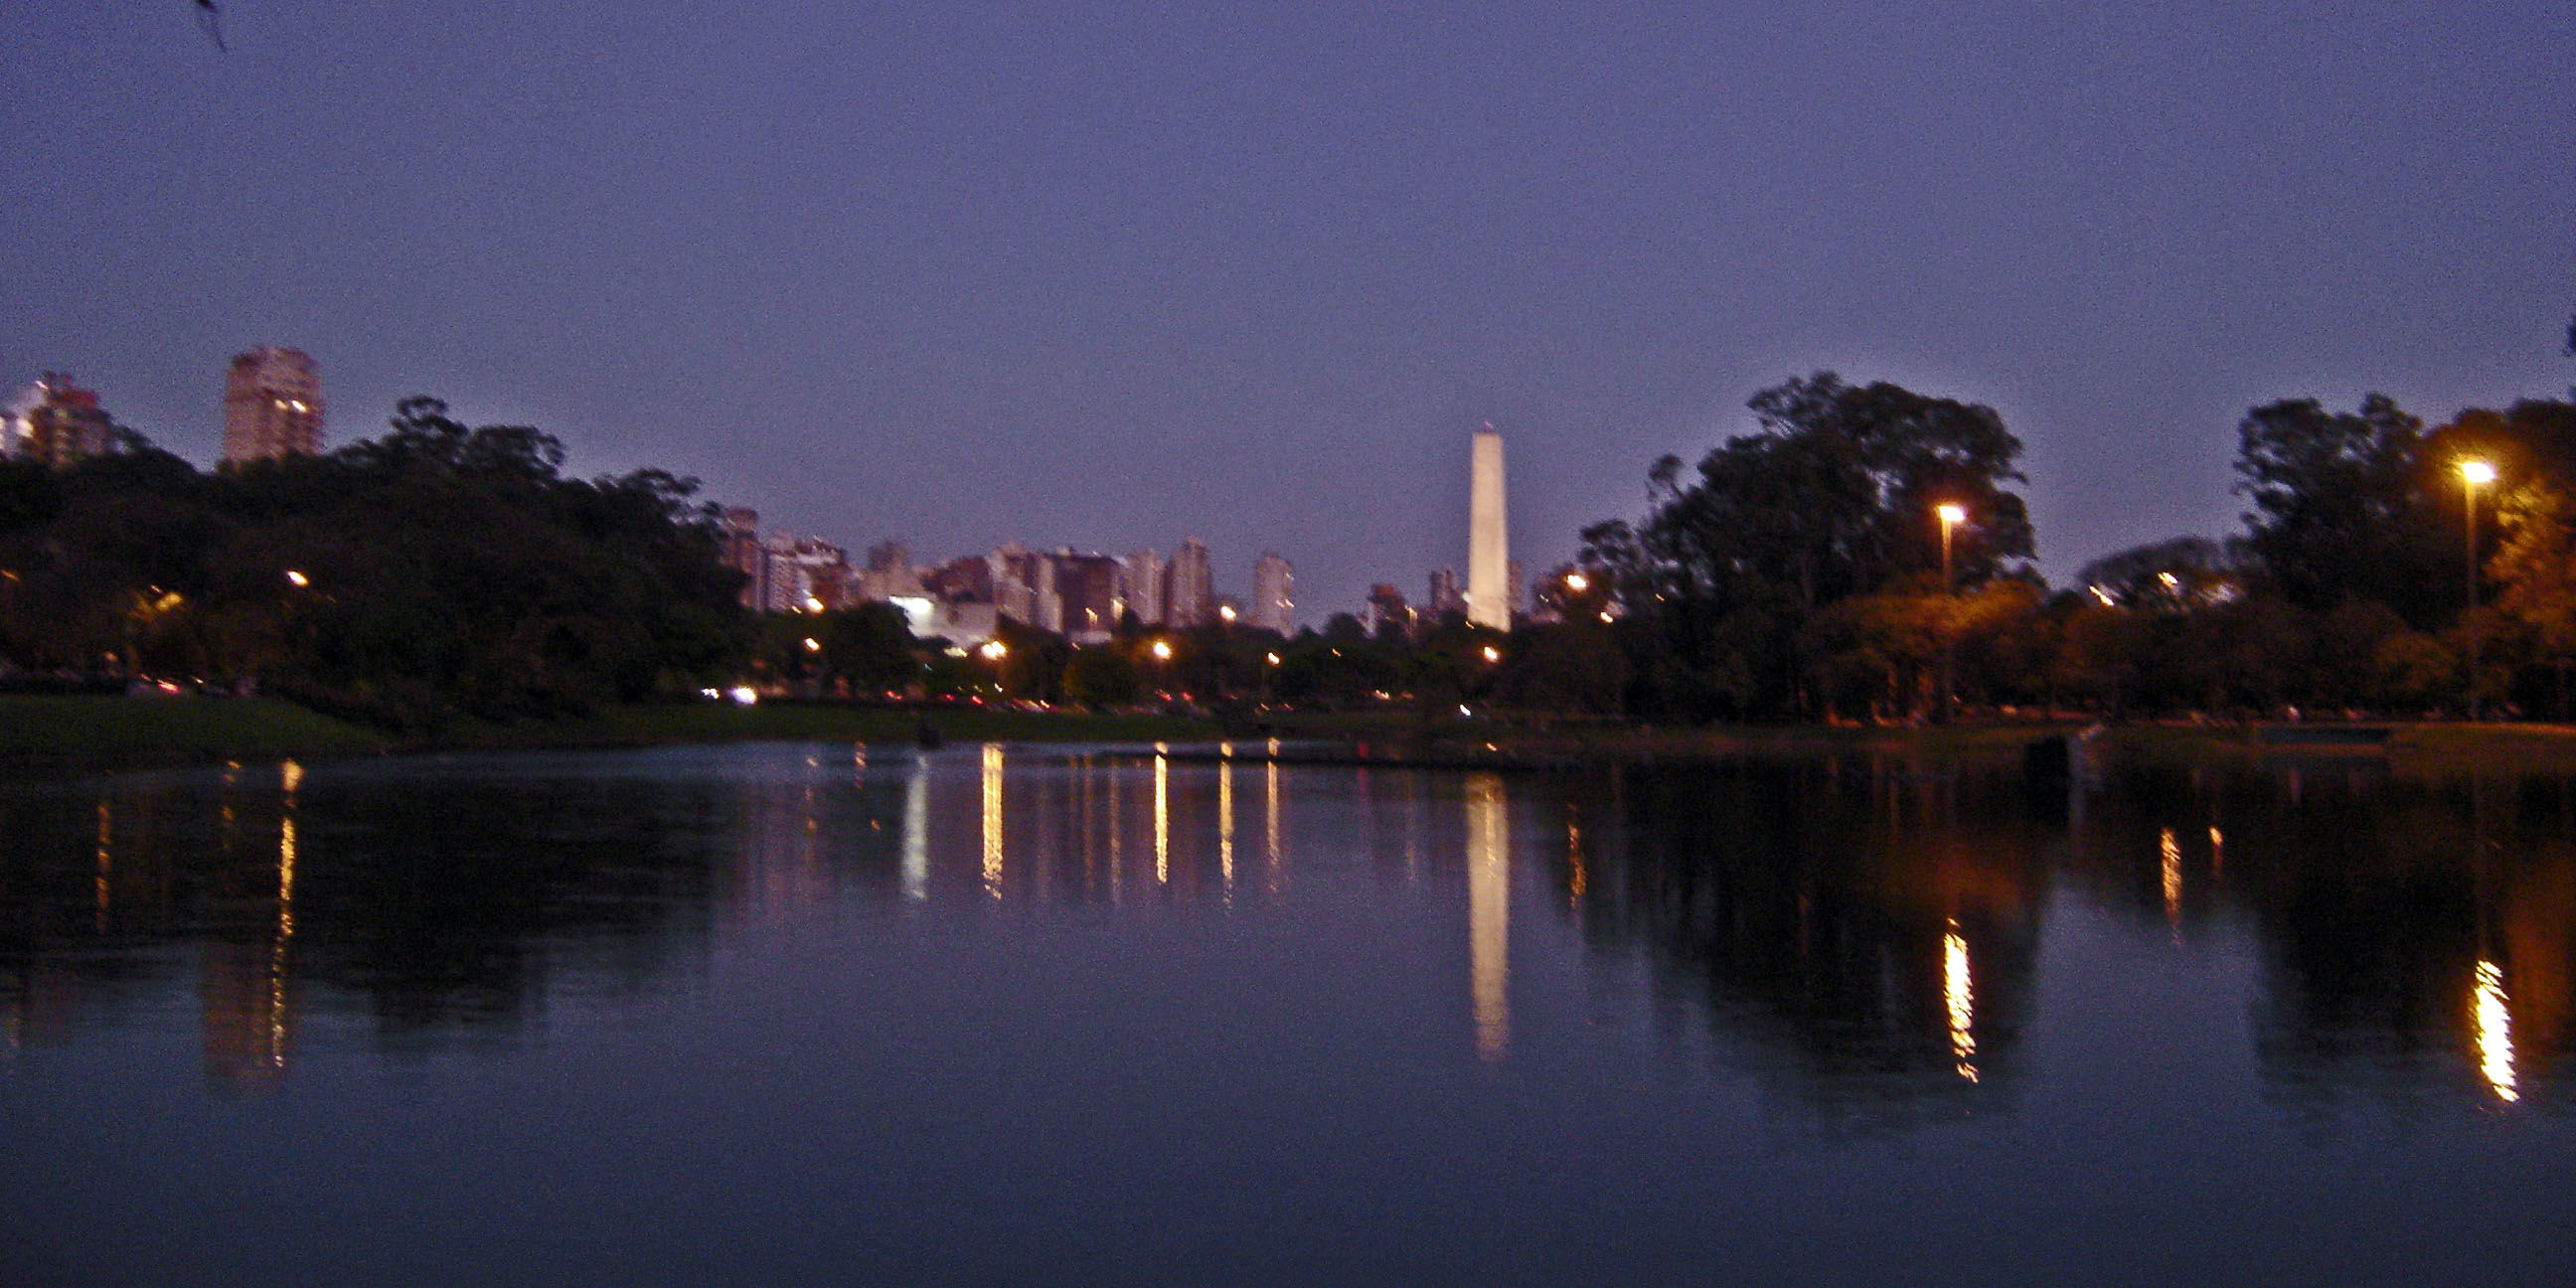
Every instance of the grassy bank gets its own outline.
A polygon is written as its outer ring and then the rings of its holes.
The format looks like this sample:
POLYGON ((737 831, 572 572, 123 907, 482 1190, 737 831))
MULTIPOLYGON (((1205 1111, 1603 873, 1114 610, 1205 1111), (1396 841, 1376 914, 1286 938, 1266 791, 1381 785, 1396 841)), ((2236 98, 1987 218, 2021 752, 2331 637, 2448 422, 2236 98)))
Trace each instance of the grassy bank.
POLYGON ((274 699, 135 698, 98 696, 0 695, 0 761, 22 768, 107 769, 288 757, 318 757, 380 753, 393 745, 385 735, 274 699))
POLYGON ((443 746, 494 747, 628 746, 741 741, 794 741, 911 742, 925 722, 950 742, 1141 742, 1208 739, 1218 735, 1212 724, 1167 716, 1006 711, 967 707, 916 711, 867 707, 766 703, 745 707, 724 703, 617 707, 579 718, 476 727, 440 741, 443 746))
POLYGON ((643 746, 678 743, 753 741, 912 741, 924 718, 951 742, 1043 742, 1195 740, 1217 736, 1213 725, 1172 717, 957 709, 922 713, 874 708, 763 704, 747 707, 716 703, 619 707, 578 718, 460 726, 432 739, 403 739, 272 699, 151 698, 0 695, 0 765, 22 774, 113 770, 291 757, 312 759, 420 750, 643 746))
MULTIPOLYGON (((1483 751, 1528 763, 1758 759, 1883 756, 1932 765, 2011 764, 2031 741, 2079 727, 2076 723, 1925 727, 1797 726, 1655 727, 1604 722, 1478 723, 1453 718, 1425 723, 1410 712, 1291 714, 1277 719, 1283 735, 1368 745, 1377 755, 1441 757, 1483 751)), ((2381 762, 2396 773, 2434 775, 2507 772, 2576 773, 2576 725, 2380 722, 2366 727, 2388 731, 2384 741, 2360 746, 2301 741, 2301 735, 2331 734, 2338 726, 2181 725, 2135 724, 2104 727, 2091 745, 2097 764, 2274 765, 2381 762)))

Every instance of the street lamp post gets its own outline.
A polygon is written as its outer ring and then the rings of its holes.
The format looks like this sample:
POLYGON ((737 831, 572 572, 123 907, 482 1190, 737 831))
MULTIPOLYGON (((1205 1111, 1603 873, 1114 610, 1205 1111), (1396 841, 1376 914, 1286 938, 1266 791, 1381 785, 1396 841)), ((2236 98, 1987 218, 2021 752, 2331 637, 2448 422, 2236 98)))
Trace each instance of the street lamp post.
POLYGON ((1942 503, 1934 510, 1940 523, 1941 582, 1944 595, 1951 591, 1953 580, 1953 530, 1967 516, 1964 507, 1955 503, 1942 503))
POLYGON ((997 637, 987 641, 976 650, 979 655, 992 664, 993 682, 997 697, 1006 696, 1003 664, 1009 653, 1008 645, 1001 639, 997 637))
MULTIPOLYGON (((1966 510, 1961 504, 1944 502, 1934 508, 1940 524, 1941 591, 1945 601, 1954 594, 1953 551, 1953 531, 1966 516, 1966 510)), ((1941 634, 1939 720, 1946 724, 1952 716, 1954 684, 1954 644, 1950 622, 1943 620, 1941 634)))
POLYGON ((2464 492, 2464 606, 2462 623, 2465 639, 2468 715, 2473 722, 2480 718, 2481 708, 2478 678, 2479 641, 2472 618, 2478 603, 2478 567, 2476 537, 2476 505, 2478 489, 2496 479, 2496 470, 2490 462, 2468 459, 2458 465, 2464 492))
POLYGON ((1155 639, 1150 646, 1149 652, 1156 661, 1158 676, 1163 691, 1168 700, 1170 687, 1169 664, 1173 654, 1173 648, 1167 640, 1155 639))

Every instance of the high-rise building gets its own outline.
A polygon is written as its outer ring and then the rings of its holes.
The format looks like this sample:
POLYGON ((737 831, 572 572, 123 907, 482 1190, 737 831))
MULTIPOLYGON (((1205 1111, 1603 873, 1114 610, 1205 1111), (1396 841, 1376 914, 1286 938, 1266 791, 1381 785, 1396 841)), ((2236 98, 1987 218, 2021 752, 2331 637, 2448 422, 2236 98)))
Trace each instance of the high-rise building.
POLYGON ((1165 623, 1178 629, 1210 624, 1214 619, 1214 599, 1208 547, 1195 536, 1184 540, 1172 557, 1166 572, 1165 623))
POLYGON ((1289 561, 1274 552, 1265 552, 1255 564, 1253 600, 1249 615, 1249 623, 1252 627, 1276 632, 1284 636, 1294 632, 1293 567, 1289 561))
POLYGON ((823 611, 844 608, 852 599, 852 573, 843 548, 821 539, 775 531, 764 543, 767 571, 761 609, 768 612, 823 611))
POLYGON ((1012 542, 997 548, 986 557, 990 577, 992 597, 1000 617, 1050 630, 1041 619, 1038 584, 1043 579, 1040 570, 1044 562, 1044 556, 1012 542))
POLYGON ((1508 631, 1511 624, 1511 598, 1505 493, 1504 450, 1502 436, 1489 425, 1472 436, 1469 572, 1467 593, 1469 621, 1477 626, 1508 631))
POLYGON ((855 572, 852 577, 853 593, 856 600, 863 602, 887 602, 928 597, 921 570, 912 565, 908 546, 898 541, 885 541, 872 546, 866 551, 864 571, 855 572))
POLYGON ((1054 556, 1054 575, 1061 618, 1060 632, 1079 645, 1106 641, 1117 626, 1121 566, 1115 558, 1097 554, 1077 553, 1067 547, 1054 556))
POLYGON ((15 458, 24 452, 28 434, 27 417, 44 399, 44 385, 40 382, 29 384, 5 405, 0 405, 0 458, 15 458))
POLYGON ((1435 620, 1444 620, 1453 616, 1463 620, 1467 609, 1465 590, 1454 568, 1443 567, 1430 572, 1425 612, 1435 620))
POLYGON ((1366 599, 1361 620, 1363 626, 1373 638, 1391 627, 1409 636, 1415 625, 1414 613, 1399 589, 1392 584, 1380 583, 1373 585, 1366 599))
POLYGON ((320 451, 324 408, 317 365, 301 350, 276 346, 261 346, 231 359, 225 394, 225 424, 221 462, 234 465, 320 451))
POLYGON ((965 556, 950 561, 924 574, 922 578, 925 593, 942 602, 992 604, 995 600, 992 564, 983 557, 965 556))
POLYGON ((767 553, 758 535, 759 517, 757 511, 746 508, 726 508, 719 517, 722 556, 725 564, 747 577, 738 597, 742 608, 760 611, 767 600, 768 563, 767 553))
POLYGON ((95 392, 75 385, 66 375, 48 372, 30 390, 12 419, 10 454, 61 468, 90 457, 108 453, 115 445, 115 427, 95 392))
POLYGON ((1142 548, 1130 553, 1123 562, 1121 579, 1122 585, 1123 611, 1133 613, 1140 623, 1149 626, 1162 626, 1167 615, 1164 583, 1167 561, 1151 548, 1142 548))

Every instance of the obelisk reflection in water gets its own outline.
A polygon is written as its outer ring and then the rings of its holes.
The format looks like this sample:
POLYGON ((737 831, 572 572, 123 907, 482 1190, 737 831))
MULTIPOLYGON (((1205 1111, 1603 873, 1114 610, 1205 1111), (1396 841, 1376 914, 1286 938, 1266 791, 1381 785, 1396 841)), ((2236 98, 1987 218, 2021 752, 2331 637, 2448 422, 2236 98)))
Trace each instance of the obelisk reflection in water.
POLYGON ((1483 1060, 1498 1061, 1506 1055, 1509 1041, 1508 952, 1510 873, 1508 802, 1502 777, 1491 772, 1472 775, 1465 784, 1465 799, 1473 1014, 1477 1055, 1483 1060))

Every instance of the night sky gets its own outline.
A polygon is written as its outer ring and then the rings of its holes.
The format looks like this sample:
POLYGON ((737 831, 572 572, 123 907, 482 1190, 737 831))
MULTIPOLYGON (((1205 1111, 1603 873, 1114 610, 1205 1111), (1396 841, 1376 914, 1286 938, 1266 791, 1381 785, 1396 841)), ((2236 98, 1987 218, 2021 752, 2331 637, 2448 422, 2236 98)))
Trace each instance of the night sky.
POLYGON ((2044 568, 2061 581, 2088 559, 2150 539, 2232 530, 2234 423, 2255 402, 2385 391, 2428 420, 2576 384, 2562 341, 2576 297, 2576 7, 2564 2, 2327 3, 1365 4, 614 4, 225 0, 219 53, 182 0, 43 0, 0 7, 10 72, 0 120, 0 382, 61 368, 100 391, 116 417, 202 465, 216 456, 226 358, 259 342, 304 347, 322 365, 334 444, 378 432, 397 397, 435 393, 470 422, 529 422, 566 438, 582 473, 668 466, 777 525, 861 547, 891 536, 936 559, 1017 541, 1111 550, 1207 539, 1222 590, 1243 593, 1262 549, 1292 558, 1309 623, 1389 579, 1416 597, 1431 566, 1464 566, 1468 432, 1489 419, 1509 435, 1515 550, 1534 573, 1570 555, 1583 523, 1639 512, 1648 463, 1743 431, 1750 393, 1820 367, 1995 406, 2022 440, 2044 568))

